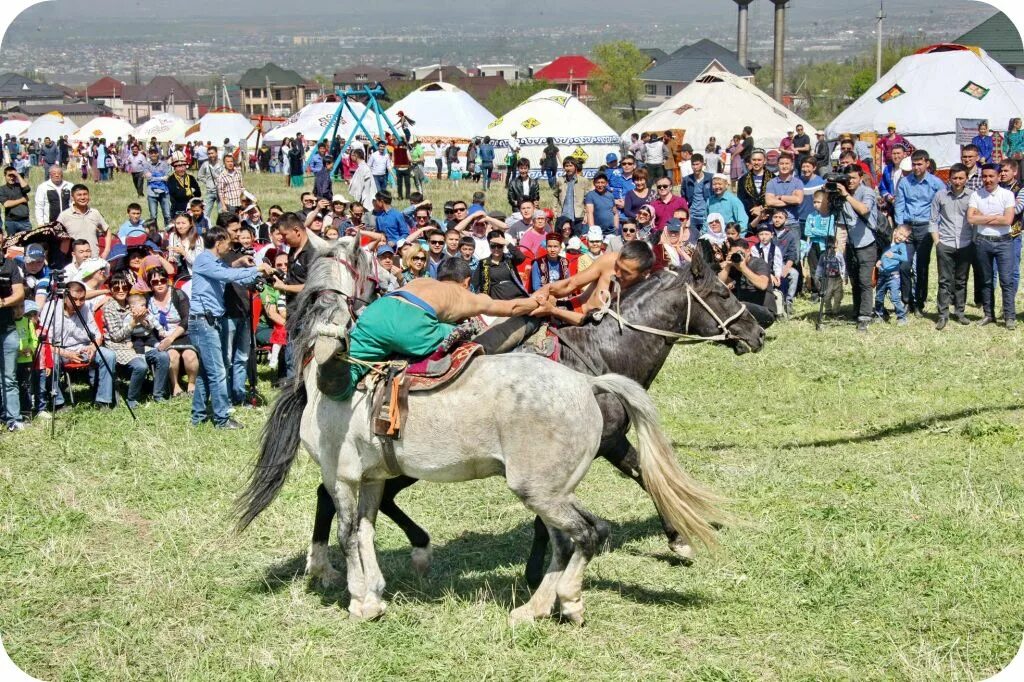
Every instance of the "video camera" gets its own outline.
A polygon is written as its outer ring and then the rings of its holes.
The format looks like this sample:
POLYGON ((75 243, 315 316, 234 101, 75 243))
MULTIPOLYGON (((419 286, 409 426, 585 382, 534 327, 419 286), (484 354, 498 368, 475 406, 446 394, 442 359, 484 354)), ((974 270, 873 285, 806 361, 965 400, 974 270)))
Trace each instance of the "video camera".
POLYGON ((831 172, 824 175, 824 189, 827 194, 829 213, 837 213, 843 210, 845 200, 843 196, 839 191, 840 184, 849 191, 850 176, 845 173, 831 172))

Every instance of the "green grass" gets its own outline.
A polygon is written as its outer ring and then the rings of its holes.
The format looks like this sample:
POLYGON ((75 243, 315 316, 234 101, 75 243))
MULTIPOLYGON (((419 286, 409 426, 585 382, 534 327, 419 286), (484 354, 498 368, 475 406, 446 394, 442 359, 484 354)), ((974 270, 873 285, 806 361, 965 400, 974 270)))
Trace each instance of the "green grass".
MULTIPOLYGON (((677 348, 652 390, 684 468, 725 496, 739 521, 721 533, 722 546, 687 568, 672 562, 648 497, 604 462, 596 463, 578 492, 589 508, 613 522, 613 551, 594 560, 584 585, 589 624, 581 630, 552 621, 511 630, 506 613, 527 597, 521 574, 530 539, 530 517, 497 479, 453 486, 418 484, 398 499, 435 537, 435 566, 426 580, 410 572, 406 539, 385 519, 379 523, 378 544, 388 588, 389 613, 377 624, 348 621, 345 590, 322 591, 301 576, 319 472, 303 455, 282 495, 244 536, 233 535, 229 510, 257 447, 264 409, 240 414, 249 429, 232 433, 189 429, 187 403, 143 407, 134 425, 123 409, 110 415, 84 406, 59 419, 55 440, 42 426, 0 440, 0 634, 14 662, 38 678, 337 679, 431 678, 570 679, 981 679, 1003 668, 1017 650, 1024 627, 1022 413, 1022 337, 999 329, 953 326, 939 334, 923 319, 905 329, 877 324, 864 336, 842 323, 816 333, 808 320, 774 326, 763 353, 738 358, 720 347, 677 348)), ((256 194, 281 201, 287 194, 280 190, 260 186, 256 194)), ((101 210, 113 205, 113 188, 99 189, 101 210)))

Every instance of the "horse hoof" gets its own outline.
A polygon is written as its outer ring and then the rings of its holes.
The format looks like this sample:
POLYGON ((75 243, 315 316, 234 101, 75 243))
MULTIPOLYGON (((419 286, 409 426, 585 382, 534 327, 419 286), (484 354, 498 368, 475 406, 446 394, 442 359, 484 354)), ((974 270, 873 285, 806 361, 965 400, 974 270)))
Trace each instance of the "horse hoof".
POLYGON ((425 548, 416 547, 412 549, 411 556, 411 562, 413 571, 420 577, 426 576, 430 571, 432 559, 432 546, 428 544, 425 548))
POLYGON ((341 585, 344 577, 342 573, 335 569, 332 565, 329 564, 320 571, 319 579, 320 583, 324 588, 331 589, 335 588, 341 585))
POLYGON ((373 621, 382 618, 386 610, 386 603, 382 601, 371 601, 373 602, 355 603, 350 603, 349 608, 350 619, 366 621, 373 621))
POLYGON ((696 555, 692 546, 686 542, 681 540, 677 540, 669 543, 669 546, 672 552, 679 558, 683 565, 688 566, 692 565, 696 555))
POLYGON ((510 612, 508 619, 509 621, 509 625, 513 627, 519 625, 531 624, 535 622, 536 617, 532 609, 529 604, 525 604, 510 612))
POLYGON ((562 621, 570 623, 577 626, 584 626, 583 606, 582 602, 576 602, 567 605, 563 603, 560 612, 560 617, 562 621))

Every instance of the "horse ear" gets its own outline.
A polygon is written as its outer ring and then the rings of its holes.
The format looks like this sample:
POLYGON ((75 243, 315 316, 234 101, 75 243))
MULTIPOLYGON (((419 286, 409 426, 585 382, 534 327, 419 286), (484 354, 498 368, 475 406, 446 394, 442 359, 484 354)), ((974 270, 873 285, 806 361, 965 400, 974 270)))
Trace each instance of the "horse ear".
POLYGON ((702 251, 700 248, 695 248, 691 256, 691 263, 690 268, 693 279, 696 283, 702 281, 706 275, 709 268, 704 259, 702 251))
POLYGON ((333 247, 331 244, 312 231, 307 229, 307 236, 308 242, 320 256, 328 255, 333 247))

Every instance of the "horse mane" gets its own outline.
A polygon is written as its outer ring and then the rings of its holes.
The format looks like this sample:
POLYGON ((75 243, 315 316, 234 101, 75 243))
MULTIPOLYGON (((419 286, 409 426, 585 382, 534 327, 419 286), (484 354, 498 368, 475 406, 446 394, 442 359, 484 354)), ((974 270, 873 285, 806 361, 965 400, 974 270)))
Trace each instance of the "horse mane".
MULTIPOLYGON (((334 243, 319 241, 313 245, 319 254, 312 261, 306 282, 297 297, 293 313, 286 321, 288 339, 296 354, 296 361, 301 362, 315 341, 322 325, 330 324, 336 313, 347 305, 340 293, 344 265, 337 259, 344 259, 355 268, 360 278, 372 276, 372 266, 367 255, 360 247, 356 237, 345 236, 334 243)), ((296 372, 296 380, 300 380, 301 372, 296 372)))

